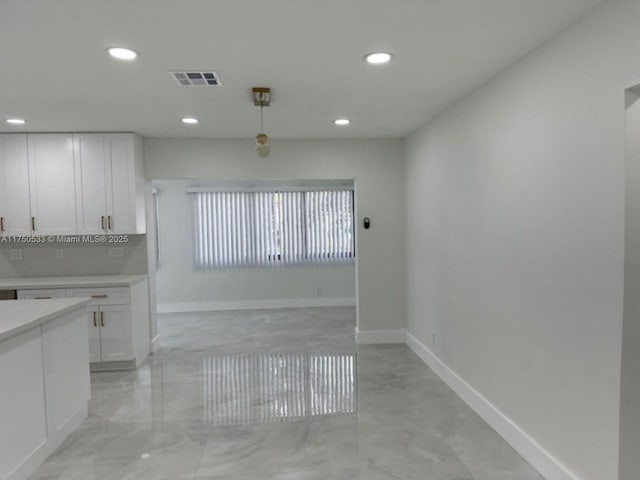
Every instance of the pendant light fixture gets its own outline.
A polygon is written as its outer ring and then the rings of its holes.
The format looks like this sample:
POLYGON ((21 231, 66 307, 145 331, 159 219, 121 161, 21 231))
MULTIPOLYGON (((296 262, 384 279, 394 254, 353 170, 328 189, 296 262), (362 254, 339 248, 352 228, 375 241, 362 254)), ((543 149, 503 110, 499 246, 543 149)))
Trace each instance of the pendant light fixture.
POLYGON ((255 137, 256 149, 260 157, 264 158, 268 156, 270 152, 270 138, 264 133, 263 120, 263 108, 270 105, 270 88, 264 87, 255 87, 252 89, 254 106, 260 106, 260 133, 255 137))

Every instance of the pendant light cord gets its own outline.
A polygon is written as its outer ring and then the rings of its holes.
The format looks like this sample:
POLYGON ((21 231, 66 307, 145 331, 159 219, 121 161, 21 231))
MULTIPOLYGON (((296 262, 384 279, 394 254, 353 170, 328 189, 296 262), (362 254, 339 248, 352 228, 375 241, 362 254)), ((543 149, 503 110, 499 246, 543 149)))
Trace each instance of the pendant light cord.
POLYGON ((261 133, 264 133, 263 120, 263 102, 261 98, 260 111, 261 129, 261 133))

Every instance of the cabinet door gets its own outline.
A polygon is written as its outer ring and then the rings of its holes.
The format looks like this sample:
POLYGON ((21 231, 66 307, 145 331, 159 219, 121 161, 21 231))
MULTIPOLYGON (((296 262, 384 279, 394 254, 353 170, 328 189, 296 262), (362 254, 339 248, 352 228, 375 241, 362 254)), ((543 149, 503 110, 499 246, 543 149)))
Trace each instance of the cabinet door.
POLYGON ((34 234, 40 234, 69 235, 77 233, 76 210, 75 170, 72 135, 60 134, 29 134, 28 139, 28 147, 30 183, 31 213, 34 220, 34 234))
POLYGON ((85 406, 90 397, 90 383, 88 357, 86 315, 86 308, 79 308, 49 321, 42 326, 42 340, 47 428, 48 436, 51 437, 63 429, 81 406, 85 406))
POLYGON ((99 315, 101 350, 102 354, 101 359, 104 362, 109 361, 130 360, 134 358, 132 351, 131 324, 130 317, 130 310, 128 306, 101 306, 99 315))
POLYGON ((88 325, 89 357, 89 362, 97 362, 101 361, 101 352, 100 329, 100 325, 99 321, 100 317, 99 307, 88 307, 88 325))
POLYGON ((107 193, 110 229, 114 233, 136 233, 136 205, 135 164, 133 144, 133 136, 126 134, 107 134, 105 138, 106 150, 110 166, 110 173, 107 177, 108 195, 107 193))
POLYGON ((84 134, 82 135, 74 135, 74 151, 77 168, 76 177, 78 228, 79 234, 95 234, 104 233, 107 227, 106 178, 108 170, 106 161, 104 135, 100 134, 84 134))
POLYGON ((29 179, 27 148, 27 134, 2 134, 0 138, 0 235, 29 235, 31 231, 30 213, 29 179))
POLYGON ((0 436, 0 478, 6 479, 24 477, 27 472, 18 466, 26 464, 32 467, 34 459, 39 459, 33 451, 47 440, 45 395, 43 377, 42 341, 38 328, 33 328, 2 342, 0 353, 0 383, 1 387, 0 400, 0 423, 2 430, 0 436))

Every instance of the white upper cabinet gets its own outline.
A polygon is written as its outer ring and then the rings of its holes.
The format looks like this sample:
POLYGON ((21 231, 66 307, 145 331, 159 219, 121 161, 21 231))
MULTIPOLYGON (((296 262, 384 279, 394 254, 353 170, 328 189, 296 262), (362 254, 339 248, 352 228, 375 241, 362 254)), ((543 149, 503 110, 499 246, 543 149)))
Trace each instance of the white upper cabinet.
POLYGON ((142 168, 141 139, 133 134, 87 134, 74 136, 74 147, 79 168, 76 183, 79 194, 77 210, 78 214, 78 228, 80 234, 112 233, 123 234, 145 233, 144 194, 144 181, 142 168))
POLYGON ((28 134, 28 166, 29 164, 32 233, 38 235, 71 235, 77 233, 76 212, 76 197, 75 166, 72 135, 62 134, 28 134))
POLYGON ((145 215, 144 182, 142 155, 142 146, 140 137, 130 134, 105 134, 105 142, 107 161, 109 174, 107 176, 107 194, 108 228, 110 232, 119 234, 126 233, 145 233, 146 229, 145 215))
POLYGON ((76 187, 78 194, 77 211, 78 233, 83 234, 98 234, 107 232, 107 193, 106 176, 108 171, 107 160, 105 153, 105 147, 104 134, 83 134, 74 136, 74 150, 78 167, 76 178, 76 187))
POLYGON ((27 137, 23 134, 5 134, 0 136, 0 235, 29 235, 31 231, 31 219, 29 185, 29 176, 27 150, 27 137))
POLYGON ((141 138, 133 134, 0 134, 0 235, 15 235, 136 234, 145 233, 146 229, 142 143, 141 138))

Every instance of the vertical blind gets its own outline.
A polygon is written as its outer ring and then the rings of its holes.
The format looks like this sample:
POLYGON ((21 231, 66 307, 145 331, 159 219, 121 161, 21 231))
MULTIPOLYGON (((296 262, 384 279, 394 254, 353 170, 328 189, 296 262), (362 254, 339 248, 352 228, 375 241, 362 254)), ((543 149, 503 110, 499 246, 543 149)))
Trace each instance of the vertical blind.
POLYGON ((204 422, 208 425, 230 425, 294 421, 305 418, 336 416, 354 416, 357 412, 357 359, 354 353, 329 353, 325 354, 301 353, 268 353, 266 354, 217 356, 203 358, 203 392, 204 422))
POLYGON ((194 191, 194 213, 195 265, 200 268, 290 264, 351 262, 355 258, 353 224, 353 191, 341 189, 293 191, 194 191))

